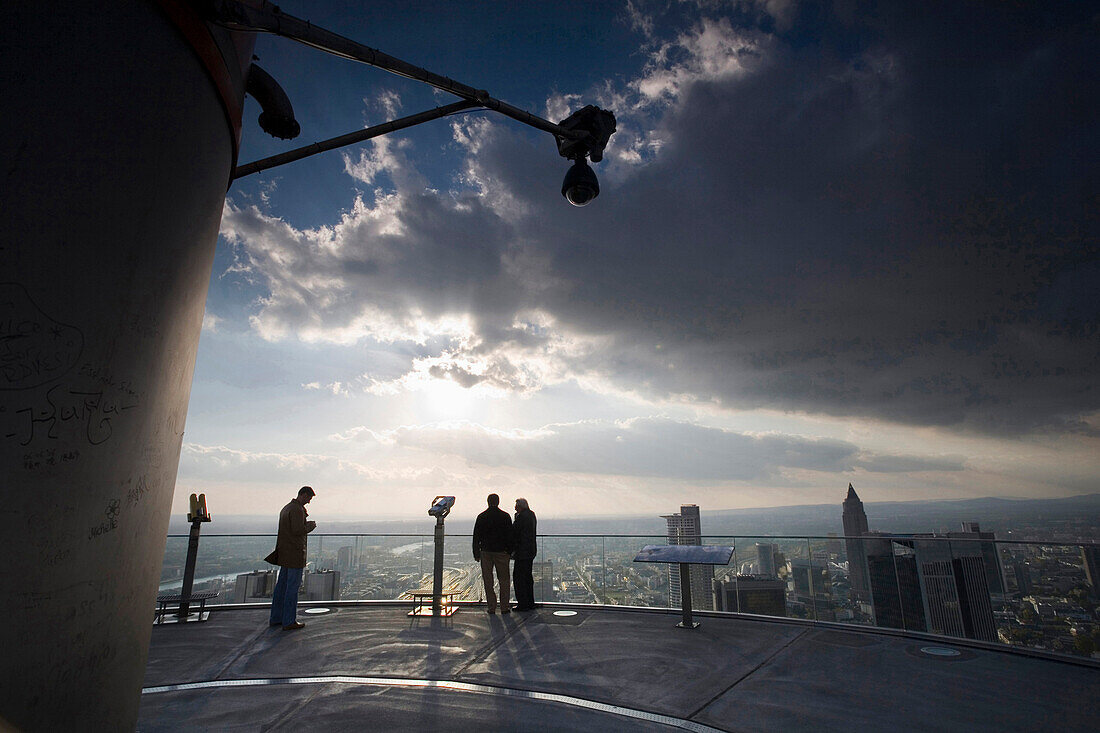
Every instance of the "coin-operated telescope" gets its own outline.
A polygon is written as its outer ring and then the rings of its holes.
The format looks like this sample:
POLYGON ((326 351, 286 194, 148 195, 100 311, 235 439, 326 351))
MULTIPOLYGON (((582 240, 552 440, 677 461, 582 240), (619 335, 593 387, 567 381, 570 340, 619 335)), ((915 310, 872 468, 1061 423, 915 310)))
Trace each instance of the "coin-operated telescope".
POLYGON ((455 496, 436 496, 431 506, 428 511, 429 515, 439 518, 440 522, 448 515, 455 502, 455 496))
MULTIPOLYGON (((192 592, 201 527, 201 523, 213 521, 207 505, 205 493, 196 495, 192 493, 189 498, 189 511, 186 518, 191 524, 184 572, 183 585, 181 590, 179 610, 177 616, 180 621, 186 621, 190 615, 189 608, 192 592)), ((203 620, 201 612, 199 620, 203 620)))
POLYGON ((207 522, 213 520, 207 507, 205 493, 196 495, 192 493, 189 499, 189 511, 187 517, 187 522, 207 522))
MULTIPOLYGON (((428 515, 436 517, 436 523, 434 536, 435 548, 431 614, 434 617, 451 615, 458 609, 451 603, 444 605, 442 601, 444 544, 444 519, 449 513, 455 502, 455 496, 435 496, 428 511, 428 515)), ((427 615, 427 608, 417 607, 408 615, 427 615)))

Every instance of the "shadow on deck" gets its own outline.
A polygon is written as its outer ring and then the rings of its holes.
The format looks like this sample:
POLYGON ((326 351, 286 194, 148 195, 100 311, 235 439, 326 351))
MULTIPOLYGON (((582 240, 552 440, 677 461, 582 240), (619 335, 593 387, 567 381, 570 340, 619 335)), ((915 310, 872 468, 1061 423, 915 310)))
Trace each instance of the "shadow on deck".
POLYGON ((209 622, 154 627, 137 730, 364 730, 506 730, 510 731, 713 730, 1007 731, 1016 730, 1099 731, 1100 670, 1095 666, 919 638, 736 617, 703 617, 697 630, 676 629, 677 614, 580 607, 574 617, 555 616, 553 606, 525 614, 487 615, 481 606, 466 606, 449 619, 407 618, 407 606, 339 606, 322 615, 301 614, 308 627, 291 633, 267 626, 267 609, 213 610, 209 622), (928 654, 927 647, 955 650, 956 656, 928 654))

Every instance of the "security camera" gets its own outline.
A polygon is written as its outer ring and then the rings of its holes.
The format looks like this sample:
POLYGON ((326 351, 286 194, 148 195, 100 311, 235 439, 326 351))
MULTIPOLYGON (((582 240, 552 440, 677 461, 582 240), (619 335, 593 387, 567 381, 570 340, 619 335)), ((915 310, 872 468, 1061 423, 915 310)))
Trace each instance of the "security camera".
POLYGON ((589 105, 573 113, 558 124, 564 129, 570 131, 573 135, 557 135, 558 152, 561 156, 574 161, 563 182, 562 194, 572 205, 580 207, 589 203, 599 195, 599 186, 597 177, 587 163, 586 157, 596 164, 602 160, 604 149, 616 128, 616 121, 613 112, 589 105))
POLYGON ((597 197, 599 193, 599 184, 595 174, 582 157, 575 160, 574 164, 567 172, 563 181, 562 194, 572 205, 579 207, 585 206, 597 197))

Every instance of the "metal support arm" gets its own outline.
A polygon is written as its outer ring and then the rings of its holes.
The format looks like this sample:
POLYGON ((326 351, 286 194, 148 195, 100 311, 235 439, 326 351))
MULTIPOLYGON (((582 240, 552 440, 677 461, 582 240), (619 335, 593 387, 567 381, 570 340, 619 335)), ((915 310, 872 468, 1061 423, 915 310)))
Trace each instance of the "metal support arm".
MULTIPOLYGON (((264 2, 257 8, 235 0, 208 0, 208 16, 210 21, 234 30, 273 33, 341 57, 374 66, 404 77, 422 82, 466 100, 467 105, 458 109, 441 108, 420 114, 427 116, 413 121, 416 115, 385 124, 399 126, 342 143, 336 141, 376 129, 372 128, 316 144, 323 147, 312 151, 319 152, 413 125, 459 111, 476 107, 493 110, 520 122, 552 134, 558 139, 583 140, 594 137, 588 130, 568 129, 490 96, 488 92, 434 73, 282 12, 275 4, 264 2), (441 114, 432 114, 445 109, 449 110, 441 114)), ((250 169, 255 163, 237 168, 234 179, 264 168, 250 169)), ((306 152, 280 162, 289 162, 311 154, 306 152)), ((314 146, 291 152, 298 153, 314 146)))
POLYGON ((312 155, 359 142, 412 126, 477 107, 476 103, 464 100, 455 103, 394 120, 272 156, 239 166, 234 171, 233 180, 255 173, 304 158, 312 155))

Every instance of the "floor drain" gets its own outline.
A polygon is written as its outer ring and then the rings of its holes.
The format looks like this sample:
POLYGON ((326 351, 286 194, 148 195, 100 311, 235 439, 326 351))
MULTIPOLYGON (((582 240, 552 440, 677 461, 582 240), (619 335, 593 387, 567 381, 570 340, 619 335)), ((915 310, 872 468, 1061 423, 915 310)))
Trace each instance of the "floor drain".
POLYGON ((926 647, 921 647, 920 651, 925 654, 938 657, 955 657, 960 656, 961 653, 957 650, 951 648, 934 646, 928 646, 926 647))
POLYGON ((307 614, 316 615, 329 613, 331 609, 323 607, 319 607, 315 608, 310 608, 303 611, 307 614))
POLYGON ((576 616, 578 612, 569 610, 561 610, 553 612, 555 616, 564 617, 576 616))

